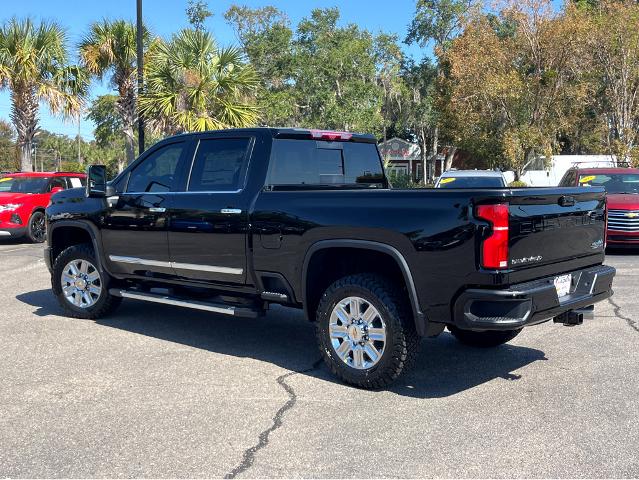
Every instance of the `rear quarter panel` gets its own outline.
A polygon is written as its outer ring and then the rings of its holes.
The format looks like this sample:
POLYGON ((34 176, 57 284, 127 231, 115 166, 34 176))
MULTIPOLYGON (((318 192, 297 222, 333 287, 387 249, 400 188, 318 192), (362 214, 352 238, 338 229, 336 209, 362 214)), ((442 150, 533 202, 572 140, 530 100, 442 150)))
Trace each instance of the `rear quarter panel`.
POLYGON ((297 299, 301 298, 302 282, 302 269, 307 250, 318 241, 329 239, 353 239, 380 242, 396 248, 409 264, 422 308, 448 311, 451 299, 460 284, 472 283, 476 273, 476 222, 473 218, 468 196, 446 190, 332 190, 328 191, 286 191, 262 192, 257 199, 251 216, 255 269, 282 273, 293 287, 297 299))

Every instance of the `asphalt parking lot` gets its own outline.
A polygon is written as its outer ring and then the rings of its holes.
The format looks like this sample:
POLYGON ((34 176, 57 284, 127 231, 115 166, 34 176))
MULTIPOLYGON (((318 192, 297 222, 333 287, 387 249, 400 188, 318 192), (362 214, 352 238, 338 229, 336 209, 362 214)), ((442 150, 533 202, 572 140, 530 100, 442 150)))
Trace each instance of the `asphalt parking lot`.
POLYGON ((613 299, 597 306, 595 319, 573 329, 548 323, 526 330, 510 344, 490 351, 462 347, 448 334, 425 340, 416 369, 388 391, 359 391, 336 382, 319 360, 311 327, 298 312, 276 309, 260 320, 237 320, 169 307, 126 300, 115 316, 95 322, 64 318, 49 289, 49 276, 42 258, 42 246, 0 242, 0 477, 564 477, 639 477, 639 252, 610 254, 606 262, 618 268, 613 299))

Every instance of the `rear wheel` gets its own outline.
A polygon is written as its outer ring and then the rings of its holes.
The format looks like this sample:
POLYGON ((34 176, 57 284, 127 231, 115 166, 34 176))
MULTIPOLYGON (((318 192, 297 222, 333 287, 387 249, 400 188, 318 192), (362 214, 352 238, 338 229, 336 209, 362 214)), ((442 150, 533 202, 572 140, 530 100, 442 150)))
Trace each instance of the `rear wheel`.
POLYGON ((384 278, 374 274, 359 274, 345 277, 332 284, 322 296, 317 312, 317 322, 316 329, 317 339, 323 359, 334 374, 346 383, 362 388, 383 388, 390 384, 413 363, 418 352, 420 340, 415 330, 409 306, 400 291, 384 278))
POLYGON ((53 291, 67 316, 86 319, 96 319, 111 313, 121 303, 121 298, 109 294, 110 277, 105 272, 98 269, 93 248, 87 244, 68 247, 55 259, 52 276, 52 285, 53 291))
POLYGON ((31 216, 29 220, 27 231, 27 235, 31 242, 36 243, 43 243, 46 239, 46 225, 45 216, 44 212, 40 211, 35 211, 31 216))
POLYGON ((452 335, 463 344, 475 347, 485 348, 489 348, 498 346, 508 342, 516 337, 522 330, 521 329, 498 331, 475 331, 460 329, 454 326, 447 326, 452 335))

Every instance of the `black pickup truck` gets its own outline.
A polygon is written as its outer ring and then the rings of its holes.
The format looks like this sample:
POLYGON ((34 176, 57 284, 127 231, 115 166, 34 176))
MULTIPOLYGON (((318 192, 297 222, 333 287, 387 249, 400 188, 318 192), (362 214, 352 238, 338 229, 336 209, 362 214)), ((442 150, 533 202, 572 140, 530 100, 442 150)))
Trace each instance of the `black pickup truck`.
POLYGON ((104 166, 90 166, 88 187, 56 193, 46 211, 48 244, 44 255, 51 272, 53 291, 68 316, 92 319, 111 313, 123 298, 180 306, 238 317, 259 317, 272 303, 303 309, 308 319, 316 322, 317 340, 326 363, 339 378, 358 387, 377 388, 390 384, 415 359, 421 336, 436 336, 446 328, 462 343, 485 347, 496 346, 514 338, 523 327, 551 320, 568 325, 580 324, 596 303, 610 296, 615 269, 604 265, 606 201, 603 188, 465 189, 433 189, 393 190, 387 182, 374 136, 288 128, 255 128, 180 135, 162 141, 150 148, 111 182, 106 183, 104 166))

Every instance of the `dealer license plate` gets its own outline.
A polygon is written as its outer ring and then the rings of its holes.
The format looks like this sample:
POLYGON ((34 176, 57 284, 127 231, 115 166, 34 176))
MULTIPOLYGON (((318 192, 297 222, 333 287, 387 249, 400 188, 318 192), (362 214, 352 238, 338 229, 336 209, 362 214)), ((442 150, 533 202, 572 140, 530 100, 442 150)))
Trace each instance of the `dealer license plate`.
POLYGON ((558 297, 560 298, 569 294, 571 285, 571 274, 559 276, 554 278, 554 285, 556 289, 558 297))

